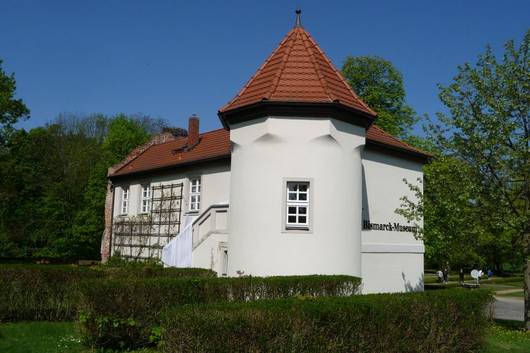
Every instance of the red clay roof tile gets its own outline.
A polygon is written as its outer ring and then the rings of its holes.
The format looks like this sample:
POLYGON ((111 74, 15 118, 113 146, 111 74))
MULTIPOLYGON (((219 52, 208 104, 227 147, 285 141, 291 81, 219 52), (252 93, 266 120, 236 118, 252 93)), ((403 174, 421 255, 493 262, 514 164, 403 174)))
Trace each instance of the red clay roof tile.
POLYGON ((199 137, 199 143, 190 150, 186 150, 187 144, 187 137, 180 138, 176 140, 151 146, 134 159, 110 175, 112 177, 159 169, 208 160, 225 157, 229 157, 231 152, 229 135, 229 131, 224 129, 220 129, 201 134, 199 137))
POLYGON ((264 100, 282 102, 339 103, 375 117, 375 112, 359 98, 310 35, 301 27, 294 27, 286 36, 279 45, 237 95, 226 105, 219 110, 222 113, 264 100))
POLYGON ((366 131, 366 140, 368 143, 372 142, 381 145, 394 148, 400 150, 407 152, 411 152, 421 157, 429 159, 430 155, 420 150, 413 147, 390 134, 386 132, 377 126, 372 124, 366 131))
MULTIPOLYGON (((175 167, 194 162, 201 162, 219 158, 229 158, 231 154, 231 146, 230 142, 229 131, 224 129, 220 129, 201 134, 199 144, 190 150, 186 150, 187 142, 187 138, 185 137, 172 141, 156 145, 152 145, 137 157, 110 175, 111 177, 120 176, 142 172, 152 171, 165 168, 175 167)), ((377 144, 390 147, 405 152, 410 152, 421 157, 428 158, 429 155, 411 146, 387 133, 375 125, 371 125, 366 132, 366 139, 368 143, 373 142, 377 144)))

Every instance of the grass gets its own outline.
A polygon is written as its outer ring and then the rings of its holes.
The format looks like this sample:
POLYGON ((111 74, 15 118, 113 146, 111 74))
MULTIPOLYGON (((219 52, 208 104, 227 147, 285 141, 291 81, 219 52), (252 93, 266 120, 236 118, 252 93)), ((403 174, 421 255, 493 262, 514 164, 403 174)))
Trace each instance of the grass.
MULTIPOLYGON (((484 279, 480 281, 480 287, 483 288, 489 289, 495 292, 504 290, 513 289, 523 289, 523 283, 521 280, 514 278, 515 279, 501 278, 494 278, 492 279, 484 279)), ((457 287, 461 284, 457 281, 450 281, 446 284, 425 280, 425 289, 428 290, 443 288, 457 287)), ((467 284, 475 283, 474 280, 466 280, 467 284)))
POLYGON ((509 297, 524 298, 524 291, 522 290, 520 291, 508 293, 504 293, 496 294, 499 296, 505 297, 509 297))
MULTIPOLYGON (((75 328, 75 323, 71 322, 18 322, 12 323, 0 324, 0 352, 19 353, 96 353, 97 352, 82 345, 81 339, 75 328)), ((128 353, 155 353, 158 351, 152 350, 143 350, 128 353)), ((104 353, 98 350, 98 353, 104 353)))
POLYGON ((484 288, 489 289, 493 291, 499 291, 515 289, 521 289, 522 291, 522 286, 516 286, 501 284, 503 285, 491 284, 481 284, 481 288, 484 288))
MULTIPOLYGON (((84 347, 78 334, 75 329, 75 324, 71 322, 21 322, 17 323, 0 324, 0 352, 19 353, 102 353, 84 347)), ((481 353, 530 353, 530 333, 523 331, 521 322, 499 320, 488 329, 485 345, 481 353)), ((142 350, 128 353, 157 353, 157 350, 142 350)))
POLYGON ((52 322, 20 322, 18 323, 10 323, 0 325, 0 352, 23 353, 37 352, 42 353, 84 353, 84 348, 79 337, 75 332, 74 323, 68 322, 50 323, 52 322))
POLYGON ((526 353, 530 352, 530 333, 522 329, 522 322, 497 320, 497 322, 489 328, 487 335, 485 348, 480 353, 526 353))

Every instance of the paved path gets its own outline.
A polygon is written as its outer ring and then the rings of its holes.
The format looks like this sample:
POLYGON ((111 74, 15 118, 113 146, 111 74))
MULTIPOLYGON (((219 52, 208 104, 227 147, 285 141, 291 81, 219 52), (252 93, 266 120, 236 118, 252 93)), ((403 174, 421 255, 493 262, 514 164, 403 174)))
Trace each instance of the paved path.
POLYGON ((493 318, 505 320, 524 321, 524 300, 519 298, 503 297, 495 296, 494 311, 493 318))
POLYGON ((514 288, 516 289, 512 289, 500 290, 496 291, 497 296, 498 295, 514 293, 520 292, 523 290, 520 288, 514 288))

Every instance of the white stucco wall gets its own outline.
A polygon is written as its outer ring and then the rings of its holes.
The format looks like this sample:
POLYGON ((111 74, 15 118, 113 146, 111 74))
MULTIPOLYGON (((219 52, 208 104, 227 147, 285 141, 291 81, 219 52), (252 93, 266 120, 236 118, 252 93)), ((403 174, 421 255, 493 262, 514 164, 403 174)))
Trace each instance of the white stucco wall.
POLYGON ((183 204, 182 209, 185 213, 189 211, 189 182, 190 178, 201 177, 201 211, 206 209, 214 204, 229 201, 230 193, 230 162, 214 162, 207 164, 201 164, 184 168, 177 168, 173 171, 163 173, 137 177, 133 176, 127 179, 115 182, 114 197, 114 217, 119 216, 120 212, 122 191, 124 186, 128 186, 130 191, 129 215, 133 216, 139 214, 141 209, 141 191, 142 185, 148 184, 155 185, 183 183, 183 204))
POLYGON ((407 225, 407 221, 395 213, 403 196, 414 197, 402 179, 413 182, 422 177, 422 164, 408 159, 366 148, 363 128, 332 119, 270 117, 231 126, 232 161, 221 161, 195 165, 155 174, 148 177, 134 177, 115 183, 114 217, 119 217, 121 202, 122 186, 130 187, 129 215, 136 215, 141 207, 141 186, 146 183, 153 185, 162 184, 183 183, 183 212, 189 209, 189 178, 201 176, 201 211, 191 215, 200 219, 194 227, 193 266, 213 269, 221 275, 226 265, 228 276, 238 276, 238 271, 258 276, 305 274, 347 274, 363 277, 363 293, 410 291, 423 289, 423 243, 415 239, 412 233, 389 228, 384 230, 361 230, 363 220, 378 224, 407 225), (286 231, 284 226, 285 180, 310 180, 310 231, 286 231), (228 202, 229 208, 207 209, 212 205, 228 202), (227 249, 228 259, 223 255, 227 249))
MULTIPOLYGON (((133 176, 115 181, 114 196, 114 219, 121 217, 121 205, 123 188, 128 187, 130 192, 129 199, 129 208, 128 217, 134 217, 141 213, 141 199, 142 185, 149 184, 152 186, 166 184, 164 185, 183 183, 182 214, 181 222, 186 214, 193 216, 198 214, 207 209, 212 205, 229 201, 230 195, 230 162, 226 160, 194 165, 188 167, 176 168, 173 170, 141 176, 133 176), (189 184, 190 178, 201 177, 201 195, 200 212, 189 213, 189 194, 190 186, 189 184)), ((112 254, 116 250, 113 247, 112 254)), ((123 255, 135 255, 129 253, 123 255)))
POLYGON ((405 179, 412 183, 418 184, 417 179, 423 177, 421 163, 368 149, 364 149, 363 154, 363 209, 362 216, 363 220, 379 224, 391 224, 384 230, 362 230, 362 263, 363 293, 392 292, 419 290, 423 290, 423 259, 424 247, 422 242, 416 239, 411 232, 403 232, 395 229, 395 223, 412 226, 403 217, 396 214, 395 210, 400 208, 402 202, 400 198, 404 196, 414 199, 414 195, 403 181, 405 179))
POLYGON ((213 207, 206 211, 194 222, 193 229, 193 238, 192 267, 197 267, 211 269, 222 275, 226 273, 226 266, 227 260, 224 255, 224 251, 227 250, 228 232, 228 205, 217 207, 213 207))
POLYGON ((361 275, 360 241, 361 201, 361 150, 365 140, 364 128, 331 119, 269 117, 231 126, 231 139, 233 146, 231 169, 230 225, 228 275, 235 276, 238 271, 254 275, 337 274, 361 275), (312 225, 309 232, 285 232, 283 223, 284 201, 284 181, 297 179, 310 180, 312 225))

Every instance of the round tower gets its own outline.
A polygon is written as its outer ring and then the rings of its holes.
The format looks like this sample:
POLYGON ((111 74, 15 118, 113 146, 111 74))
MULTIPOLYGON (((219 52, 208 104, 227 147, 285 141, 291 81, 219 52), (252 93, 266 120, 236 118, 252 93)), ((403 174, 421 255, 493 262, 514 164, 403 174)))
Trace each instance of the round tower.
POLYGON ((343 274, 361 276, 361 235, 362 179, 361 150, 365 143, 365 130, 375 119, 375 113, 354 93, 341 75, 311 37, 302 27, 299 16, 295 26, 236 97, 218 112, 224 127, 229 129, 232 145, 228 259, 228 272, 229 276, 246 275, 343 274))

